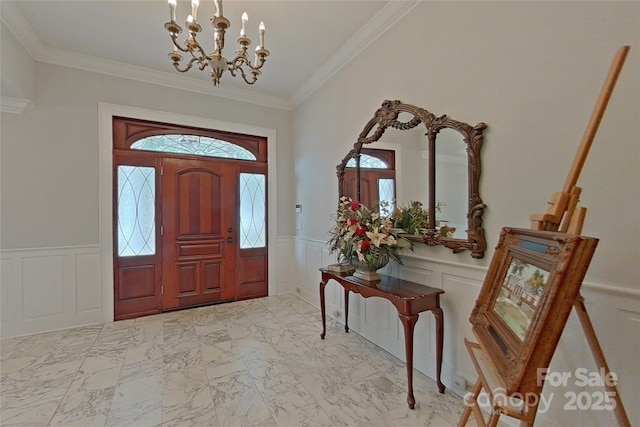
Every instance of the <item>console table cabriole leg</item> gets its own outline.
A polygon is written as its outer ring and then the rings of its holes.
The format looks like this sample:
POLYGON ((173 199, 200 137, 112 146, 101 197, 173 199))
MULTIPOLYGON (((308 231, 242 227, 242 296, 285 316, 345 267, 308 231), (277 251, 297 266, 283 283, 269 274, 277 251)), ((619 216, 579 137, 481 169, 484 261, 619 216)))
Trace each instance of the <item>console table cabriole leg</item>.
POLYGON ((325 289, 326 283, 325 281, 321 281, 319 285, 320 301, 321 309, 322 325, 323 329, 321 335, 321 339, 325 339, 326 329, 326 325, 325 302, 325 289))
POLYGON ((441 381, 441 374, 443 351, 444 322, 442 309, 438 307, 432 310, 433 313, 436 320, 436 329, 437 351, 436 355, 437 381, 438 388, 440 393, 445 393, 445 385, 441 381))
POLYGON ((348 322, 349 302, 349 290, 345 289, 344 288, 344 293, 345 313, 345 333, 349 332, 348 322))
POLYGON ((398 313, 404 328, 405 340, 406 364, 407 369, 408 389, 407 402, 410 409, 415 409, 415 400, 413 392, 413 344, 414 328, 418 319, 418 315, 406 315, 398 313))

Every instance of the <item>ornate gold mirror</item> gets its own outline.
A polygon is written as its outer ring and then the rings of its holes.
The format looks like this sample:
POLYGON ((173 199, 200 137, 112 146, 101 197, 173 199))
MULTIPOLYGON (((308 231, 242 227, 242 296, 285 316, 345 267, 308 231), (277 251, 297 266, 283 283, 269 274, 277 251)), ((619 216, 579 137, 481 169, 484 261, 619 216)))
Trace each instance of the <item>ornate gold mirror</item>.
POLYGON ((486 243, 482 221, 485 205, 479 195, 479 184, 481 169, 480 153, 483 141, 484 122, 474 126, 454 120, 445 115, 438 117, 426 110, 395 100, 386 100, 363 129, 353 147, 337 167, 339 197, 345 195, 370 206, 383 200, 389 204, 388 213, 392 212, 399 227, 404 229, 407 238, 415 242, 423 242, 429 246, 442 245, 457 253, 469 250, 473 258, 483 258, 486 247, 486 243), (407 226, 407 216, 415 217, 417 212, 422 221, 407 226), (386 133, 389 128, 395 131, 386 133))

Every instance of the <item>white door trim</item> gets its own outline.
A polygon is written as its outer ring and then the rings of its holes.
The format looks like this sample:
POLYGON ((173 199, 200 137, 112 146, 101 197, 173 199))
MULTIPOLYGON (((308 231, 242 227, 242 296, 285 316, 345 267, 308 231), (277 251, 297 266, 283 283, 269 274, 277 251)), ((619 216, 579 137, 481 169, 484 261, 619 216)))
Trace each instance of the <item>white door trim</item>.
POLYGON ((278 293, 275 261, 277 230, 276 214, 277 210, 276 153, 276 130, 231 122, 227 122, 206 118, 188 116, 172 113, 99 102, 98 106, 99 178, 99 243, 101 255, 101 285, 103 297, 103 319, 106 323, 114 320, 113 233, 112 214, 113 210, 112 165, 113 138, 112 119, 116 116, 220 130, 266 137, 268 141, 268 209, 267 216, 268 238, 268 291, 270 296, 278 293))

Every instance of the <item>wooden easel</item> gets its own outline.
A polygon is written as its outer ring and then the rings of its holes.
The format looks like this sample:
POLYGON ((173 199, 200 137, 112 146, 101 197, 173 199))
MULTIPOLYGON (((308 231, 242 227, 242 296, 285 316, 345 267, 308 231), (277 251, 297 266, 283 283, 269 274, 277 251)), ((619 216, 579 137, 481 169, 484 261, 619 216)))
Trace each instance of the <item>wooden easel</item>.
MULTIPOLYGON (((530 215, 531 228, 535 230, 557 231, 577 235, 581 233, 587 209, 578 205, 581 188, 576 186, 577 181, 623 65, 630 48, 629 46, 622 46, 616 53, 603 87, 582 139, 572 166, 561 192, 553 194, 546 213, 530 215)), ((520 420, 523 426, 533 426, 539 401, 529 402, 520 401, 518 405, 514 405, 512 399, 509 406, 495 400, 494 392, 499 386, 494 370, 485 353, 480 346, 464 339, 479 377, 457 427, 465 426, 472 412, 478 426, 497 426, 501 413, 520 420), (487 392, 492 403, 489 423, 486 423, 477 399, 483 388, 487 392)), ((579 292, 573 304, 585 334, 589 346, 597 365, 608 376, 610 371, 584 303, 584 299, 579 292)), ((611 385, 609 381, 604 381, 606 390, 615 402, 615 415, 619 425, 623 427, 632 427, 615 384, 611 385)))

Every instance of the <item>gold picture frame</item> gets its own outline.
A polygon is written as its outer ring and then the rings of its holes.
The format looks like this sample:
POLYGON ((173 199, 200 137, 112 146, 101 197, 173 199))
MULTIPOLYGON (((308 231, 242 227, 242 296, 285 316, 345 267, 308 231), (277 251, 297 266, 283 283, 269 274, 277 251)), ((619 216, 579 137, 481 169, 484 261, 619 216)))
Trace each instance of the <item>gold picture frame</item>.
POLYGON ((556 232, 513 228, 503 228, 484 283, 470 318, 474 334, 487 355, 506 394, 536 392, 541 389, 540 369, 547 368, 565 325, 599 239, 556 232))

